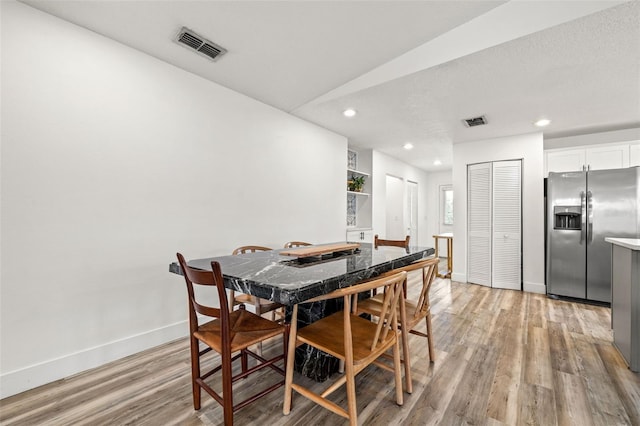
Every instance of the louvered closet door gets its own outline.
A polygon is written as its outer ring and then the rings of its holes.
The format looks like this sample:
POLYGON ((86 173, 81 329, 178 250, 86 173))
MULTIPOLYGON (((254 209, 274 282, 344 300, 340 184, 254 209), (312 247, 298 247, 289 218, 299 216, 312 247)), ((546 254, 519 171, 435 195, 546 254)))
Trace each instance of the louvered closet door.
POLYGON ((491 286, 491 194, 492 184, 491 163, 484 163, 468 166, 468 198, 467 202, 468 214, 468 250, 467 257, 468 261, 467 282, 491 286))
POLYGON ((493 235, 492 244, 492 287, 499 288, 521 290, 521 160, 511 161, 493 162, 493 186, 492 191, 493 195, 492 218, 493 235))

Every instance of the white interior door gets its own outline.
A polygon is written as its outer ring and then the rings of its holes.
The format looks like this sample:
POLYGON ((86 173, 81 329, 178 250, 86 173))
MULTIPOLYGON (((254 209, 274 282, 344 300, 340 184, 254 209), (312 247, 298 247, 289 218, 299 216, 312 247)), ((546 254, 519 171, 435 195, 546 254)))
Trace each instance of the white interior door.
POLYGON ((418 246, 419 245, 418 238, 418 183, 409 181, 407 183, 407 202, 408 224, 407 233, 410 237, 410 244, 418 246))
POLYGON ((522 213, 521 208, 521 160, 493 162, 492 215, 493 236, 492 241, 492 268, 491 279, 492 287, 510 289, 521 290, 521 219, 522 213))
POLYGON ((399 240, 406 238, 406 229, 404 223, 404 183, 402 179, 391 175, 386 175, 386 234, 380 238, 399 240))
POLYGON ((491 262, 492 256, 491 233, 492 167, 491 163, 468 165, 468 195, 467 206, 468 212, 467 237, 468 241, 467 248, 467 281, 491 287, 491 262))

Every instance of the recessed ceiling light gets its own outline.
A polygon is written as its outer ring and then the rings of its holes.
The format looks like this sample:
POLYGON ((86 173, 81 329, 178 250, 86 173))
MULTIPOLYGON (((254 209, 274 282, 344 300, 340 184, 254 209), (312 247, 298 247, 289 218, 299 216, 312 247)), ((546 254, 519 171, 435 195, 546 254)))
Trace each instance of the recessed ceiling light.
POLYGON ((541 119, 533 123, 538 127, 544 127, 550 124, 552 122, 548 119, 541 119))
POLYGON ((403 149, 410 150, 414 148, 413 144, 409 143, 405 143, 403 147, 405 148, 403 149))
POLYGON ((440 160, 436 159, 433 163, 433 165, 438 166, 442 164, 442 162, 440 160))
POLYGON ((346 117, 353 117, 357 114, 356 110, 350 108, 343 111, 343 115, 346 117))

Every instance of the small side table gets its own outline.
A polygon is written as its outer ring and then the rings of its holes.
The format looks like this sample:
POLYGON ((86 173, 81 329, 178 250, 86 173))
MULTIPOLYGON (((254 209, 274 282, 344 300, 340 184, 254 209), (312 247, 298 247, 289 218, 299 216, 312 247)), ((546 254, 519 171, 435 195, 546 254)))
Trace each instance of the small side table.
POLYGON ((439 256, 439 239, 446 239, 447 249, 447 272, 442 275, 438 269, 436 276, 442 278, 451 278, 452 269, 453 243, 453 233, 443 233, 439 234, 433 235, 435 242, 435 257, 438 258, 439 256))

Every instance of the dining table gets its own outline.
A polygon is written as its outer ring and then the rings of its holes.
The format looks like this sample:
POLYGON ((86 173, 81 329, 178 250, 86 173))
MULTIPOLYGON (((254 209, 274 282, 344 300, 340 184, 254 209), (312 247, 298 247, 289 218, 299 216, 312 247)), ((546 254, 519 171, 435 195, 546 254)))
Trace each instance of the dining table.
MULTIPOLYGON (((319 250, 347 244, 350 249, 330 251, 316 256, 296 256, 296 250, 284 249, 189 260, 188 265, 197 269, 211 270, 211 261, 220 263, 225 288, 279 303, 288 307, 287 321, 293 305, 299 304, 298 327, 302 327, 341 309, 341 299, 333 299, 305 304, 305 301, 357 283, 361 281, 371 279, 391 270, 404 266, 435 253, 432 247, 376 247, 368 243, 333 243, 312 245, 319 250)), ((307 347, 301 347, 296 350, 296 370, 306 376, 318 381, 323 381, 338 369, 338 360, 331 356, 307 347)), ((180 267, 176 261, 169 265, 170 272, 182 275, 180 267)))

